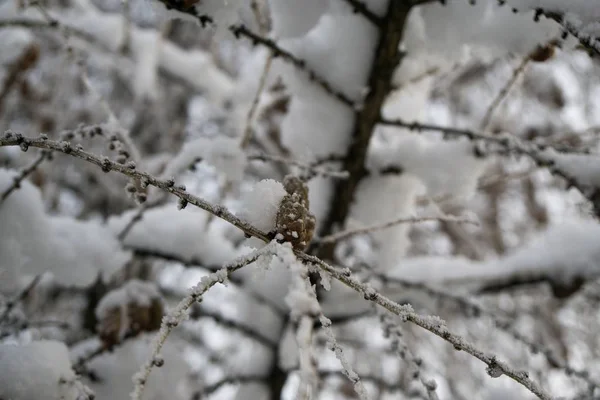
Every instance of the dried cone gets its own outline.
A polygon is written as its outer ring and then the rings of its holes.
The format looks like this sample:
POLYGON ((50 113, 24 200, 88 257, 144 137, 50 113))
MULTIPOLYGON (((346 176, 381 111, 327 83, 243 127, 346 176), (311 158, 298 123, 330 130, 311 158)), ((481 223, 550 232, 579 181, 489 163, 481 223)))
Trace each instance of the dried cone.
POLYGON ((529 56, 532 61, 539 63, 547 61, 553 57, 555 53, 556 43, 552 42, 547 44, 538 46, 529 56))
POLYGON ((278 210, 276 222, 276 227, 277 233, 283 235, 283 241, 291 243, 294 249, 301 250, 305 250, 312 238, 314 233, 316 222, 314 215, 309 212, 308 188, 304 182, 297 177, 289 175, 284 178, 283 185, 288 194, 283 198, 278 210))
POLYGON ((104 345, 109 348, 121 342, 124 338, 133 337, 145 331, 154 331, 160 328, 161 323, 164 311, 163 304, 160 298, 154 298, 150 304, 145 306, 131 303, 124 307, 116 306, 106 311, 102 320, 100 320, 97 327, 99 336, 104 345), (125 310, 126 315, 122 315, 125 310))

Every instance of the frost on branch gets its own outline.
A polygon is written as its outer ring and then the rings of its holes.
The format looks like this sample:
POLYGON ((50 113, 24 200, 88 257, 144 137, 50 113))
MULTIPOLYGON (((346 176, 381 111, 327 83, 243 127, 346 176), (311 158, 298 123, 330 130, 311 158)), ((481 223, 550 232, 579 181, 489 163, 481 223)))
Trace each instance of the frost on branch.
POLYGON ((79 381, 72 369, 67 348, 63 342, 49 341, 39 341, 23 345, 0 344, 0 398, 4 399, 25 400, 33 399, 62 400, 82 400, 93 399, 92 392, 79 381))
POLYGON ((132 279, 123 286, 108 293, 102 298, 95 311, 98 322, 98 334, 106 347, 111 347, 129 337, 135 336, 141 332, 157 330, 160 326, 163 315, 163 305, 161 297, 155 284, 132 279))

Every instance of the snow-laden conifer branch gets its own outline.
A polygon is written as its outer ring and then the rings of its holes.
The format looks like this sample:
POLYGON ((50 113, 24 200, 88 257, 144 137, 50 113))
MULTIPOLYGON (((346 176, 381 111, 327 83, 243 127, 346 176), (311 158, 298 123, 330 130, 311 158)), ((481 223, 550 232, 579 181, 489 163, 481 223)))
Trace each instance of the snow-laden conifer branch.
POLYGON ((249 254, 238 258, 221 269, 202 278, 199 283, 192 288, 189 294, 180 301, 176 307, 172 310, 163 318, 160 329, 155 338, 152 348, 152 353, 147 361, 142 366, 140 370, 133 378, 135 384, 134 390, 131 394, 132 400, 137 400, 141 399, 146 383, 151 371, 156 364, 155 360, 159 357, 163 346, 172 330, 187 318, 189 309, 195 302, 201 302, 204 295, 208 290, 218 283, 225 284, 232 273, 255 261, 260 257, 273 252, 275 243, 273 243, 253 252, 249 254))

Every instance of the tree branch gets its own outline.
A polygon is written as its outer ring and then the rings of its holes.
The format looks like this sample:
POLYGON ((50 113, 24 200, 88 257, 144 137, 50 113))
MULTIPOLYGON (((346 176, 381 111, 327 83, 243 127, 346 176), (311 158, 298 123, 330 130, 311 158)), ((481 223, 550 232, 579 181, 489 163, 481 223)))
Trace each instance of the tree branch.
MULTIPOLYGON (((366 175, 365 162, 369 143, 375 127, 380 118, 380 112, 385 100, 392 89, 392 77, 393 73, 402 59, 403 55, 399 48, 405 25, 411 6, 403 1, 394 0, 389 3, 387 13, 380 26, 379 40, 372 64, 368 83, 370 90, 364 101, 364 107, 355 113, 355 120, 351 143, 343 161, 342 170, 347 171, 350 175, 349 179, 336 182, 335 189, 329 212, 320 229, 320 235, 325 236, 331 233, 335 225, 343 225, 349 211, 356 190, 361 179, 366 175)), ((321 258, 332 259, 335 244, 329 244, 319 248, 319 254, 321 258)))

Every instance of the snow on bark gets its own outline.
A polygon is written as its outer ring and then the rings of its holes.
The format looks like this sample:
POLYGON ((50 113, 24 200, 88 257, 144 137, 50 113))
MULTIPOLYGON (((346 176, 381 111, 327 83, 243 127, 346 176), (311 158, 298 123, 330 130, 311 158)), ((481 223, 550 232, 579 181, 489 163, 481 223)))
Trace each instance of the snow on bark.
POLYGON ((57 400, 72 400, 93 399, 92 392, 78 380, 72 368, 67 347, 64 343, 55 341, 38 341, 23 345, 7 344, 0 344, 0 398, 18 400, 38 399, 57 400))

